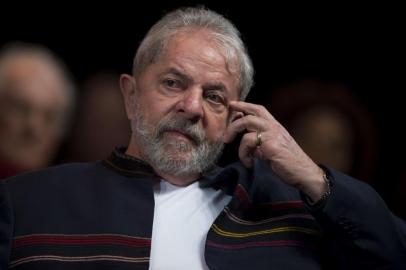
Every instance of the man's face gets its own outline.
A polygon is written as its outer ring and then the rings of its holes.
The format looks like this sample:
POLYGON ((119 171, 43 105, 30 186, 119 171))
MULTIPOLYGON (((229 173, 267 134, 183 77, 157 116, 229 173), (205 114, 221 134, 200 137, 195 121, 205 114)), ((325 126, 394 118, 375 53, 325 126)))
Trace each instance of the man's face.
POLYGON ((5 161, 25 169, 30 169, 37 168, 49 165, 50 160, 52 159, 60 140, 62 116, 66 107, 67 97, 62 82, 49 65, 45 65, 35 58, 17 59, 8 67, 5 77, 5 81, 2 85, 0 100, 0 158, 5 161))
POLYGON ((215 161, 222 149, 222 136, 227 126, 229 117, 228 102, 232 100, 237 100, 239 96, 237 88, 237 76, 227 69, 225 58, 221 50, 211 41, 205 31, 181 33, 170 40, 165 51, 156 62, 148 66, 136 80, 135 104, 134 109, 129 116, 132 121, 133 136, 138 146, 139 156, 147 161, 157 170, 162 170, 175 175, 179 175, 191 173, 200 173, 215 161))

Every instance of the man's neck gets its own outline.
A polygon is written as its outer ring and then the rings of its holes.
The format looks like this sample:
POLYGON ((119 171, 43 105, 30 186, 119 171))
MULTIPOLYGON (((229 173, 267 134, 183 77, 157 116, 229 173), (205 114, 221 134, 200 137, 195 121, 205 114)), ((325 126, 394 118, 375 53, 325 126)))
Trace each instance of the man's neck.
POLYGON ((169 174, 161 173, 157 172, 154 168, 155 171, 161 178, 170 183, 177 186, 187 186, 193 183, 198 179, 200 175, 196 175, 178 176, 174 176, 169 174))
MULTIPOLYGON (((187 186, 196 181, 201 176, 198 174, 193 174, 195 173, 179 176, 178 176, 166 173, 158 170, 151 164, 149 164, 154 170, 156 174, 166 181, 174 185, 179 186, 187 186)), ((125 154, 136 158, 148 163, 142 155, 133 141, 131 140, 125 154)))

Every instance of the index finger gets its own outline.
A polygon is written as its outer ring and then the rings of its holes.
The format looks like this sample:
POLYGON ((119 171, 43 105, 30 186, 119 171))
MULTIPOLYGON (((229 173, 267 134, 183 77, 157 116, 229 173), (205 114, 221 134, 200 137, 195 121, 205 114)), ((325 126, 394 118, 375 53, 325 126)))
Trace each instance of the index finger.
POLYGON ((268 117, 271 115, 270 114, 264 106, 256 104, 240 101, 230 101, 229 104, 230 108, 235 111, 243 112, 245 114, 259 116, 268 117))

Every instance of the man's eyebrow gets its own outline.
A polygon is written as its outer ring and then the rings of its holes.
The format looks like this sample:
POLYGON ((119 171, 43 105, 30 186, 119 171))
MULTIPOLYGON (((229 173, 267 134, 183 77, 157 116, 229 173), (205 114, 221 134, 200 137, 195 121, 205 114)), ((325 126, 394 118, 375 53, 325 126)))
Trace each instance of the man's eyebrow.
POLYGON ((207 90, 215 90, 223 92, 227 92, 226 90, 227 88, 225 84, 221 82, 212 82, 214 83, 209 83, 204 85, 203 88, 207 90))
MULTIPOLYGON (((176 76, 187 82, 192 82, 193 80, 194 79, 180 70, 176 68, 172 67, 169 68, 169 69, 164 72, 164 74, 171 74, 176 76)), ((223 82, 219 81, 215 81, 215 82, 208 83, 203 86, 204 89, 207 90, 217 90, 222 92, 226 92, 227 88, 225 84, 223 82)))
POLYGON ((173 67, 170 68, 163 73, 167 74, 171 74, 181 78, 183 80, 189 82, 193 81, 193 79, 189 76, 183 72, 173 67))

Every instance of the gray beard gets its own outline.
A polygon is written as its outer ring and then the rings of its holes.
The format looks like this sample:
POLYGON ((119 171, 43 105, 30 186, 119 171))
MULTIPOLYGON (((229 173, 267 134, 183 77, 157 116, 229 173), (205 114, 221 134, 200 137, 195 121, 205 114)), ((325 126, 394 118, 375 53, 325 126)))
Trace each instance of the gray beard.
POLYGON ((221 141, 211 142, 207 139, 203 130, 193 121, 174 115, 161 119, 155 128, 151 128, 146 122, 141 111, 137 109, 135 117, 131 124, 134 136, 143 159, 147 162, 159 172, 179 177, 203 173, 213 167, 223 151, 224 145, 221 141), (177 139, 170 140, 165 137, 165 131, 177 131, 182 133, 189 137, 190 141, 176 140, 177 139))

